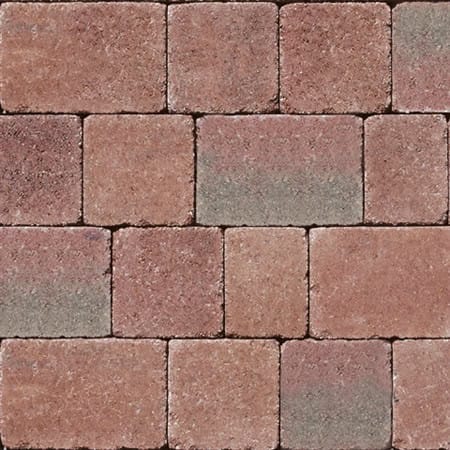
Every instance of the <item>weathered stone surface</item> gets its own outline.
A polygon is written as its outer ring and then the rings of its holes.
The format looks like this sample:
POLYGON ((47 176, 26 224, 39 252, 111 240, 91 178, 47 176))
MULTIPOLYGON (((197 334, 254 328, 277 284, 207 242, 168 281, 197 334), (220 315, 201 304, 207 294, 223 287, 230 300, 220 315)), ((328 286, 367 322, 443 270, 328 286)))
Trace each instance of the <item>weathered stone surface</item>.
POLYGON ((423 449, 427 448, 442 449, 450 448, 450 340, 417 340, 409 341, 395 342, 393 347, 394 365, 394 446, 400 449, 423 449))
POLYGON ((214 228, 193 228, 182 228, 123 229, 114 234, 113 255, 114 261, 113 325, 115 335, 125 336, 168 337, 215 336, 222 330, 223 315, 222 276, 222 239, 221 230, 214 228))
POLYGON ((379 449, 387 447, 390 441, 391 415, 391 394, 390 347, 388 343, 377 341, 307 341, 289 341, 282 346, 281 359, 281 444, 283 448, 294 449, 379 449))
POLYGON ((76 228, 0 228, 0 336, 5 337, 43 337, 104 336, 110 332, 110 282, 109 231, 83 227, 76 228))
POLYGON ((363 228, 333 228, 312 230, 310 236, 311 279, 310 306, 311 331, 314 336, 329 337, 364 338, 377 336, 386 337, 448 337, 450 330, 450 285, 449 281, 450 259, 450 227, 363 228))
POLYGON ((437 115, 382 115, 369 117, 365 123, 365 221, 383 223, 443 223, 446 219, 448 203, 447 146, 447 123, 444 116, 437 115))
POLYGON ((329 112, 381 112, 389 105, 390 97, 390 11, 388 5, 382 3, 368 4, 357 3, 317 4, 300 3, 281 7, 280 16, 280 60, 281 106, 284 112, 310 112, 314 113, 329 112))
POLYGON ((178 112, 262 112, 274 110, 277 106, 278 85, 277 40, 277 9, 274 4, 266 3, 207 3, 201 4, 169 5, 168 16, 168 103, 171 110, 178 112))
POLYGON ((226 333, 230 335, 257 337, 281 336, 286 337, 302 337, 306 331, 307 301, 307 244, 304 230, 291 228, 236 228, 225 231, 225 265, 226 333))
POLYGON ((265 115, 267 116, 219 116, 202 118, 198 121, 197 162, 197 220, 202 224, 233 225, 271 225, 350 224, 359 222, 362 218, 361 119, 354 117, 310 117, 265 115))
POLYGON ((279 351, 277 341, 267 340, 173 340, 169 344, 169 447, 174 448, 209 450, 272 449, 276 447, 278 442, 278 367, 279 351))
POLYGON ((0 223, 9 225, 14 224, 49 225, 75 223, 81 218, 81 122, 76 116, 19 115, 9 116, 0 116, 0 223))
POLYGON ((151 341, 105 339, 75 340, 8 340, 2 342, 2 366, 1 427, 3 444, 9 448, 59 448, 63 449, 88 448, 115 449, 124 448, 158 448, 165 443, 166 390, 165 369, 165 342, 151 341))
POLYGON ((418 2, 416 3, 403 3, 395 7, 393 11, 393 50, 392 54, 393 84, 393 105, 396 110, 407 112, 411 111, 424 112, 450 112, 450 59, 450 2, 418 2))
POLYGON ((92 224, 111 225, 123 223, 140 224, 182 224, 190 222, 193 212, 193 185, 194 165, 193 142, 193 120, 185 116, 133 115, 105 116, 90 116, 86 121, 84 129, 84 211, 87 222, 92 224))
POLYGON ((4 3, 0 16, 0 24, 2 31, 1 57, 2 61, 1 71, 2 85, 1 97, 2 107, 8 111, 71 112, 84 112, 159 111, 165 107, 165 6, 158 4, 123 2, 95 3, 78 3, 53 4, 37 3, 4 3))

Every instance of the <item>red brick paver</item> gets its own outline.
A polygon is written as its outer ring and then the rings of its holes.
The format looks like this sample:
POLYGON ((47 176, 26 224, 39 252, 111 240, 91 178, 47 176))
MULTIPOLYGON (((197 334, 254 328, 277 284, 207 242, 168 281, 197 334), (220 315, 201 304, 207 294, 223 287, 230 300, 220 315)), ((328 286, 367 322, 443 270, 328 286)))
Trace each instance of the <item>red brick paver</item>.
POLYGON ((382 3, 366 4, 359 3, 315 4, 299 3, 282 7, 280 15, 280 64, 281 104, 283 111, 309 113, 333 112, 337 113, 352 112, 381 112, 389 105, 390 91, 390 12, 388 6, 382 3))
POLYGON ((122 223, 141 224, 186 224, 192 219, 194 162, 193 145, 193 122, 191 118, 183 116, 106 115, 89 117, 85 122, 84 133, 85 156, 84 165, 84 186, 85 218, 88 223, 113 225, 122 223))
POLYGON ((390 345, 379 341, 352 342, 346 341, 327 341, 321 342, 306 340, 308 341, 290 341, 282 346, 281 363, 281 443, 283 448, 296 449, 353 449, 386 448, 389 443, 391 420, 390 416, 391 400, 390 345))
POLYGON ((223 317, 222 276, 222 236, 220 230, 213 228, 155 228, 151 229, 129 229, 121 230, 114 234, 114 269, 113 328, 116 335, 126 336, 169 337, 214 336, 222 330, 223 317))
POLYGON ((301 337, 306 331, 307 299, 307 247, 304 229, 259 228, 229 229, 225 235, 225 264, 226 332, 231 335, 246 336, 268 336, 301 337))
POLYGON ((168 101, 170 109, 177 112, 263 112, 273 110, 277 105, 277 8, 273 3, 199 3, 169 6, 168 17, 168 101))
POLYGON ((2 368, 1 425, 3 444, 9 448, 78 448, 82 447, 107 449, 130 448, 158 448, 165 443, 166 388, 165 371, 165 343, 151 340, 139 341, 109 339, 103 340, 78 340, 9 340, 2 342, 2 368))
POLYGON ((434 115, 378 115, 365 120, 365 218, 367 222, 390 223, 442 223, 446 220, 448 204, 448 181, 447 166, 448 162, 447 135, 447 124, 444 116, 434 115))
POLYGON ((77 222, 81 216, 81 120, 74 116, 16 115, 14 116, 0 116, 0 223, 5 224, 57 225, 77 222))
POLYGON ((450 2, 444 1, 442 2, 408 2, 396 6, 393 11, 393 46, 392 50, 393 88, 393 105, 395 110, 408 112, 412 111, 423 112, 450 112, 450 72, 448 68, 450 64, 450 2))
POLYGON ((313 336, 357 338, 380 337, 447 337, 450 331, 450 285, 449 281, 450 259, 450 227, 365 228, 340 228, 311 230, 311 305, 310 313, 313 336))
POLYGON ((110 331, 110 266, 109 245, 110 233, 106 230, 85 227, 79 228, 14 228, 0 228, 0 337, 41 337, 106 336, 110 331))
POLYGON ((350 224, 359 222, 362 216, 361 129, 361 119, 354 117, 333 116, 305 117, 268 115, 264 116, 209 117, 198 120, 197 163, 197 220, 204 224, 227 225, 270 225, 350 224))
POLYGON ((7 3, 2 5, 1 23, 2 33, 1 56, 1 75, 2 81, 1 100, 3 108, 10 111, 65 112, 84 112, 159 111, 165 106, 165 7, 161 4, 121 2, 99 3, 77 3, 54 4, 36 3, 7 3))
POLYGON ((394 343, 394 437, 394 447, 401 449, 450 448, 450 340, 417 340, 398 342, 394 343))
POLYGON ((263 450, 276 448, 278 440, 278 343, 270 340, 176 340, 169 343, 169 445, 173 448, 189 448, 215 450, 226 448, 232 450, 256 448, 263 450))

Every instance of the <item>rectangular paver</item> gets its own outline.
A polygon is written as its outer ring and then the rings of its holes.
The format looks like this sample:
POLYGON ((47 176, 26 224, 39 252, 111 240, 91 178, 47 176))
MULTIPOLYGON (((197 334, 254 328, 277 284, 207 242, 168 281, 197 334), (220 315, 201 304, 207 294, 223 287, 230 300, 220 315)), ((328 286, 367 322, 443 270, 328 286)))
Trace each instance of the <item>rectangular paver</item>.
POLYGON ((362 221, 362 120, 351 116, 327 116, 311 117, 266 115, 262 116, 212 116, 198 120, 197 163, 197 219, 200 223, 210 225, 299 225, 324 224, 353 224, 362 221))
POLYGON ((87 227, 69 228, 50 228, 38 227, 17 228, 0 228, 0 337, 51 337, 102 336, 110 334, 110 231, 87 227))
POLYGON ((165 361, 166 343, 159 341, 151 341, 105 339, 75 340, 8 340, 1 343, 2 372, 1 421, 2 443, 9 448, 56 448, 65 449, 88 448, 116 449, 123 448, 158 448, 165 443, 166 390, 165 361))

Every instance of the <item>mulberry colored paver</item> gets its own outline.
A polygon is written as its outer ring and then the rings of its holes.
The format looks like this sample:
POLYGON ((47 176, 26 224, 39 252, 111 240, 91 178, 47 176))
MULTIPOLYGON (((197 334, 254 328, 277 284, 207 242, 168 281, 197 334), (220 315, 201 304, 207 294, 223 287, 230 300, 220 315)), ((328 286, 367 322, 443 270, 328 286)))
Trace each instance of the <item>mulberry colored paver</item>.
POLYGON ((365 338, 372 337, 448 337, 450 329, 450 285, 449 281, 450 259, 450 227, 423 227, 363 228, 335 228, 311 230, 310 239, 311 276, 310 305, 310 315, 312 335, 319 337, 365 338))
POLYGON ((238 3, 234 4, 202 3, 169 6, 168 15, 168 102, 170 110, 178 112, 214 112, 219 113, 244 112, 262 112, 274 110, 277 106, 278 87, 277 48, 277 6, 270 3, 238 3))
POLYGON ((165 6, 159 4, 124 2, 92 3, 33 4, 7 3, 2 5, 1 23, 2 33, 1 55, 2 59, 1 76, 3 83, 1 97, 2 107, 8 111, 65 112, 84 112, 159 111, 165 107, 165 6))
POLYGON ((377 341, 289 341, 282 346, 281 357, 281 444, 284 449, 352 449, 387 448, 390 440, 391 426, 391 386, 390 347, 388 343, 377 341))
POLYGON ((169 446, 172 448, 220 450, 256 449, 267 450, 276 448, 278 440, 278 387, 279 351, 277 342, 270 340, 224 340, 175 340, 169 342, 169 446))
POLYGON ((2 388, 1 405, 2 413, 1 424, 3 444, 9 448, 100 448, 104 449, 133 448, 158 448, 165 443, 166 402, 165 355, 166 344, 160 341, 150 341, 105 339, 85 340, 9 340, 2 342, 2 388))
POLYGON ((446 219, 448 203, 447 146, 447 122, 443 116, 435 115, 381 115, 368 118, 365 122, 365 218, 367 222, 382 223, 443 223, 446 219))
POLYGON ((393 106, 395 110, 409 112, 450 112, 450 73, 448 69, 450 65, 450 2, 418 2, 416 3, 403 3, 393 9, 393 106))
POLYGON ((0 229, 0 337, 49 337, 104 336, 110 333, 110 258, 109 254, 110 240, 110 233, 106 230, 85 227, 71 228, 19 228, 9 227, 0 229))
POLYGON ((298 3, 300 4, 282 6, 280 14, 280 61, 281 107, 284 112, 319 113, 382 112, 390 103, 390 8, 384 3, 366 4, 357 3, 317 4, 298 3))
POLYGON ((277 336, 288 337, 303 337, 306 331, 307 301, 307 244, 304 229, 258 228, 228 229, 225 235, 225 264, 226 334, 238 336, 263 337, 277 336))
POLYGON ((261 116, 212 116, 198 120, 197 161, 197 219, 199 223, 211 225, 299 225, 322 224, 353 224, 362 221, 362 175, 361 171, 362 145, 362 119, 349 116, 306 117, 265 115, 261 116))
POLYGON ((222 235, 220 230, 215 228, 193 228, 182 228, 123 229, 114 234, 113 255, 114 262, 113 323, 114 334, 119 336, 140 337, 172 337, 215 336, 222 330, 223 315, 222 276, 222 235))
POLYGON ((416 340, 412 341, 395 342, 393 347, 394 365, 394 444, 397 449, 411 449, 450 448, 450 347, 450 340, 416 340))
POLYGON ((14 115, 16 116, 0 116, 0 223, 10 225, 30 224, 35 225, 50 225, 75 223, 81 218, 81 122, 76 116, 14 115))
POLYGON ((86 221, 91 224, 110 225, 123 223, 140 224, 183 224, 191 222, 193 211, 193 185, 194 165, 193 142, 193 120, 187 116, 134 115, 106 116, 90 116, 85 122, 84 133, 85 140, 84 155, 84 210, 86 221))

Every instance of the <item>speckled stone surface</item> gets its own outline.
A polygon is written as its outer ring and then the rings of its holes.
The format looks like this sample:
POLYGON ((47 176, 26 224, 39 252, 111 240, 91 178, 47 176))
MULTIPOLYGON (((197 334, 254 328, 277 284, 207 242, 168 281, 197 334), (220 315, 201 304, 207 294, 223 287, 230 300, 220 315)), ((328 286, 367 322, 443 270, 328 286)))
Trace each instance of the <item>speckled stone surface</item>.
POLYGON ((187 116, 133 115, 103 115, 86 118, 84 129, 84 206, 85 220, 91 224, 115 225, 123 223, 143 225, 148 224, 185 224, 191 221, 193 213, 193 182, 194 170, 193 119, 187 116))
POLYGON ((138 448, 157 448, 163 445, 165 438, 165 426, 166 404, 165 355, 166 343, 159 341, 118 340, 114 339, 96 340, 76 340, 4 340, 1 347, 2 367, 1 426, 3 444, 9 448, 94 448, 101 449, 138 448))
POLYGON ((360 118, 331 116, 307 117, 266 115, 262 116, 207 117, 198 120, 197 165, 197 219, 199 223, 211 225, 274 225, 353 224, 362 220, 362 173, 361 169, 362 147, 362 122, 360 118))
POLYGON ((280 14, 280 61, 281 107, 284 112, 317 113, 382 112, 390 103, 390 10, 387 4, 380 3, 366 4, 360 3, 314 4, 300 3, 282 6, 280 14))
POLYGON ((393 346, 394 366, 394 443, 395 447, 399 449, 436 448, 445 449, 450 447, 450 340, 422 340, 395 342, 393 346))
POLYGON ((170 337, 215 336, 222 330, 223 316, 222 271, 222 232, 216 228, 193 228, 182 228, 123 229, 114 234, 113 255, 114 265, 113 288, 113 333, 118 336, 170 337))
POLYGON ((168 6, 168 102, 170 110, 178 112, 214 112, 219 113, 244 112, 264 112, 274 110, 277 106, 278 87, 277 52, 277 6, 270 3, 199 3, 168 6))
POLYGON ((0 228, 0 337, 49 337, 104 336, 110 333, 110 282, 109 231, 85 227, 73 228, 10 228, 0 228))
POLYGON ((159 4, 124 2, 103 3, 6 3, 2 5, 0 17, 2 32, 1 56, 2 62, 0 74, 3 82, 1 96, 2 107, 8 111, 65 112, 84 112, 160 111, 165 105, 165 7, 159 4))
POLYGON ((81 217, 81 120, 74 116, 19 115, 9 116, 1 115, 0 123, 0 223, 10 225, 30 224, 49 225, 76 223, 81 217))
POLYGON ((368 118, 365 122, 365 221, 373 223, 443 223, 447 220, 448 197, 448 184, 447 161, 448 156, 447 139, 447 123, 443 115, 415 115, 381 115, 368 118))
POLYGON ((226 340, 174 340, 169 343, 169 447, 180 449, 219 450, 226 448, 230 450, 253 449, 269 450, 276 448, 278 441, 278 377, 279 351, 277 342, 270 340, 226 340))
POLYGON ((393 80, 393 106, 395 110, 409 112, 413 111, 422 112, 450 112, 450 59, 450 2, 408 2, 397 5, 393 11, 393 43, 392 58, 393 80))
POLYGON ((293 337, 302 337, 306 331, 307 309, 307 243, 304 230, 291 228, 287 229, 273 228, 236 228, 225 231, 225 322, 227 335, 266 337, 274 336, 293 337))
POLYGON ((281 444, 284 449, 296 449, 335 450, 387 448, 390 440, 391 426, 390 408, 391 401, 390 348, 388 343, 377 341, 352 342, 348 341, 307 341, 289 341, 282 346, 281 359, 281 444))
POLYGON ((445 337, 450 335, 450 285, 449 281, 450 259, 450 227, 422 227, 372 228, 333 228, 312 230, 310 245, 311 270, 310 295, 311 335, 321 337, 367 338, 372 337, 445 337))

